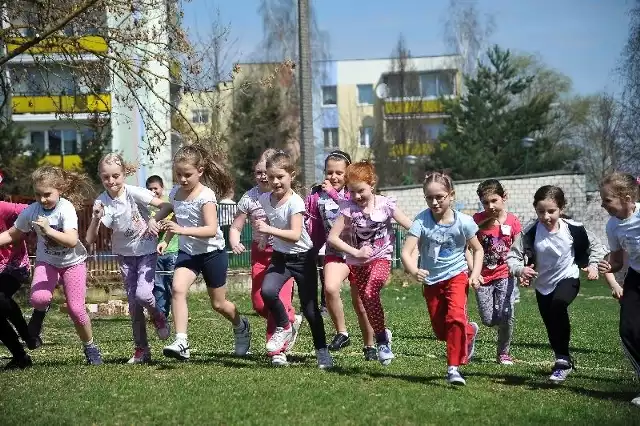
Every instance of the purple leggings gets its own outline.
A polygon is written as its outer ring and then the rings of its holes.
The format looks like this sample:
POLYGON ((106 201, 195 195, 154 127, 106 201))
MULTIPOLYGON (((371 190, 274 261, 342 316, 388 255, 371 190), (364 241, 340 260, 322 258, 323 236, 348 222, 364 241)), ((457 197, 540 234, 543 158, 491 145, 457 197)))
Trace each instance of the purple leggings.
POLYGON ((148 346, 148 342, 144 311, 145 307, 152 316, 157 315, 156 303, 153 293, 157 260, 157 254, 150 254, 141 256, 119 256, 120 264, 120 268, 128 298, 129 310, 132 321, 134 343, 137 348, 144 348, 148 346))

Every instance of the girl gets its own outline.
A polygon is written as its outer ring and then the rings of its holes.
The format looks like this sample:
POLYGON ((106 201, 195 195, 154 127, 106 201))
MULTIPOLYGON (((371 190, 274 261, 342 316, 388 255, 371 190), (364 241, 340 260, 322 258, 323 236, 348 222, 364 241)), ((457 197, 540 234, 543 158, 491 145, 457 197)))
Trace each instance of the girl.
POLYGON ((88 364, 95 365, 103 364, 99 348, 93 341, 91 323, 85 308, 86 282, 86 249, 78 239, 78 220, 76 208, 82 208, 85 196, 93 192, 92 184, 88 176, 68 171, 52 166, 44 166, 35 170, 31 176, 37 200, 19 214, 13 226, 8 230, 0 234, 0 247, 19 242, 25 234, 33 230, 37 233, 37 243, 36 260, 31 290, 30 303, 36 310, 45 311, 52 299, 53 292, 60 278, 62 279, 65 296, 69 311, 69 315, 84 346, 84 353, 88 364))
POLYGON ((86 234, 86 241, 90 246, 96 241, 100 224, 112 230, 112 253, 118 255, 120 270, 128 298, 135 347, 133 356, 129 359, 128 364, 139 364, 151 362, 151 353, 147 336, 144 308, 149 312, 159 338, 165 341, 169 336, 169 326, 165 315, 156 305, 156 301, 153 293, 157 260, 156 248, 157 244, 156 237, 149 231, 147 223, 150 217, 149 206, 161 207, 164 201, 155 197, 151 191, 124 183, 126 177, 135 174, 137 168, 126 163, 118 153, 110 153, 103 156, 98 165, 99 176, 105 189, 94 202, 92 218, 86 234))
POLYGON ((283 151, 279 151, 266 160, 267 175, 272 191, 260 195, 259 201, 265 211, 269 224, 264 220, 258 220, 256 224, 258 231, 273 237, 273 253, 262 286, 261 295, 270 312, 275 318, 276 328, 266 346, 268 352, 285 351, 293 340, 293 333, 286 309, 279 296, 282 289, 290 277, 294 278, 297 284, 300 301, 304 315, 308 322, 312 333, 318 366, 320 369, 332 368, 333 360, 327 349, 323 320, 319 309, 317 296, 318 278, 316 264, 316 254, 312 249, 312 242, 303 221, 305 208, 303 199, 291 189, 292 182, 296 174, 291 156, 283 151))
POLYGON ((497 363, 504 365, 512 365, 513 361, 509 354, 514 322, 514 289, 516 285, 516 279, 509 276, 509 272, 506 262, 506 258, 514 239, 521 231, 521 225, 517 217, 505 210, 506 193, 500 182, 494 179, 488 179, 479 184, 477 194, 484 208, 483 212, 476 213, 473 218, 479 229, 477 236, 483 248, 484 256, 482 272, 482 284, 475 292, 480 315, 483 324, 488 327, 498 326, 497 357, 497 363))
POLYGON ((406 270, 423 284, 423 295, 426 301, 434 333, 439 340, 447 342, 447 382, 454 385, 465 385, 466 383, 459 371, 460 366, 466 364, 473 355, 478 328, 477 324, 468 321, 466 307, 468 289, 470 285, 476 289, 480 286, 483 255, 483 249, 476 235, 478 228, 472 217, 453 209, 452 204, 455 194, 451 178, 443 173, 435 172, 426 175, 423 187, 424 196, 429 208, 419 213, 410 228, 403 246, 401 257, 406 270), (470 275, 465 253, 468 246, 472 251, 472 267, 470 275), (420 256, 418 266, 412 253, 418 247, 420 256))
POLYGON ((555 363, 549 380, 555 383, 562 383, 573 369, 574 363, 569 351, 570 335, 570 323, 568 308, 578 294, 580 285, 579 268, 587 268, 589 280, 596 280, 598 276, 597 264, 604 256, 604 247, 599 243, 594 235, 587 231, 582 224, 561 217, 566 204, 564 193, 559 187, 547 185, 536 190, 533 203, 538 219, 530 228, 517 235, 507 257, 507 263, 511 275, 522 279, 522 285, 528 286, 531 279, 536 278, 535 285, 538 308, 546 328, 550 344, 555 355, 555 363))
MULTIPOLYGON (((611 252, 606 260, 602 260, 597 267, 601 273, 614 273, 622 269, 625 252, 628 258, 629 268, 625 279, 620 301, 620 316, 619 331, 624 351, 629 359, 636 373, 640 376, 640 225, 640 179, 628 174, 615 172, 602 180, 600 187, 600 193, 602 201, 602 206, 611 216, 606 226, 606 231, 611 252)), ((632 400, 633 404, 640 407, 640 394, 632 400)))
POLYGON ((157 245, 158 253, 162 255, 174 234, 179 235, 179 252, 174 274, 172 301, 176 338, 172 344, 165 347, 163 351, 165 356, 182 360, 189 360, 190 354, 187 336, 188 317, 187 294, 189 289, 199 274, 203 275, 211 302, 212 308, 232 323, 235 339, 234 353, 243 357, 249 350, 251 333, 249 321, 240 315, 235 305, 226 299, 226 277, 228 265, 228 255, 225 249, 225 242, 217 220, 217 206, 216 193, 226 193, 233 187, 233 180, 226 170, 222 168, 205 147, 196 144, 181 147, 174 156, 173 167, 178 185, 173 188, 169 196, 170 204, 164 206, 149 223, 151 229, 157 232, 159 228, 166 232, 164 240, 157 245), (174 221, 163 220, 171 211, 175 212, 174 221))
POLYGON ((351 195, 351 200, 342 203, 340 214, 332 227, 327 240, 328 244, 346 255, 350 282, 357 293, 354 303, 356 310, 360 303, 364 308, 366 315, 361 322, 367 321, 362 332, 366 335, 366 328, 372 327, 375 334, 379 362, 383 365, 389 365, 394 357, 390 346, 389 335, 385 327, 385 318, 379 292, 389 278, 395 236, 391 220, 394 219, 408 230, 412 222, 396 207, 395 200, 379 195, 375 195, 374 190, 377 181, 374 166, 367 160, 348 166, 344 176, 351 195), (342 236, 346 228, 346 235, 342 236), (372 323, 370 327, 367 319, 372 323))
MULTIPOLYGON (((238 202, 238 211, 229 232, 230 244, 234 254, 241 254, 246 250, 240 239, 241 231, 248 217, 250 218, 253 229, 251 251, 251 268, 252 284, 251 297, 254 310, 261 316, 267 319, 267 343, 275 331, 276 327, 275 317, 266 307, 261 295, 261 290, 266 271, 273 253, 273 237, 260 233, 257 227, 257 221, 266 220, 266 213, 258 200, 261 195, 269 192, 270 188, 266 173, 266 164, 267 158, 276 153, 275 149, 267 149, 262 155, 255 166, 254 173, 257 185, 245 193, 238 202)), ((280 299, 285 308, 292 327, 292 340, 286 351, 291 351, 297 337, 303 316, 295 314, 295 310, 292 304, 293 278, 289 278, 280 292, 280 299)), ((278 351, 270 353, 273 365, 287 365, 286 352, 278 351)))

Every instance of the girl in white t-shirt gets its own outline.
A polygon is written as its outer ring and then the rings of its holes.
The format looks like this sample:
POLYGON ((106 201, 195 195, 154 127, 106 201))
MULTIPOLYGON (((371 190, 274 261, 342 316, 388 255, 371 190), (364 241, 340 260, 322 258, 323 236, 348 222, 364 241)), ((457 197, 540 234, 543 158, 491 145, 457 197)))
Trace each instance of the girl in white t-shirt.
MULTIPOLYGON (((103 364, 99 348, 93 341, 91 323, 85 307, 86 285, 86 262, 87 252, 78 237, 78 217, 75 208, 82 208, 84 200, 94 191, 91 182, 86 175, 67 171, 54 166, 44 166, 35 170, 31 176, 37 200, 20 213, 12 227, 0 235, 0 247, 19 241, 28 233, 32 231, 37 232, 36 260, 31 290, 30 303, 36 310, 45 311, 51 302, 54 290, 60 279, 62 280, 69 315, 84 346, 84 353, 88 364, 95 365, 103 364)), ((41 330, 30 330, 36 337, 41 330)))
POLYGON ((291 187, 295 174, 293 162, 290 156, 282 150, 267 159, 266 169, 271 191, 260 195, 259 200, 269 221, 259 220, 256 225, 258 231, 273 237, 273 253, 262 285, 261 296, 275 319, 276 330, 267 343, 266 348, 268 352, 285 351, 293 340, 293 329, 285 307, 279 296, 283 287, 292 276, 296 282, 302 309, 311 329, 318 365, 322 369, 333 367, 333 360, 328 351, 323 321, 318 304, 318 278, 316 266, 317 255, 312 249, 313 245, 303 220, 305 205, 301 197, 293 191, 291 187))
POLYGON ((172 301, 176 340, 164 348, 163 352, 165 356, 182 360, 187 360, 190 356, 187 334, 188 316, 187 295, 189 288, 200 273, 204 278, 213 309, 222 315, 233 324, 235 339, 235 354, 243 356, 249 351, 251 332, 248 320, 240 315, 235 305, 226 299, 226 277, 228 266, 228 255, 225 249, 225 241, 217 219, 217 199, 212 187, 219 193, 226 193, 233 187, 233 179, 228 173, 203 146, 196 144, 181 147, 174 156, 173 168, 178 184, 170 192, 170 204, 164 206, 149 223, 151 229, 165 231, 164 240, 157 245, 157 252, 162 255, 173 235, 179 235, 179 251, 174 274, 172 301), (165 219, 171 211, 175 212, 173 222, 165 219))
POLYGON ((153 292, 157 259, 157 236, 149 231, 147 222, 151 216, 149 206, 160 207, 165 203, 146 189, 125 184, 125 177, 136 173, 136 167, 126 163, 120 154, 108 153, 100 161, 98 167, 99 176, 105 189, 94 202, 92 219, 87 230, 86 241, 90 246, 96 241, 100 224, 112 230, 112 253, 118 255, 121 273, 127 295, 132 323, 135 351, 128 364, 150 363, 151 353, 147 336, 144 308, 149 312, 159 338, 166 341, 170 334, 168 322, 163 312, 157 309, 153 292))

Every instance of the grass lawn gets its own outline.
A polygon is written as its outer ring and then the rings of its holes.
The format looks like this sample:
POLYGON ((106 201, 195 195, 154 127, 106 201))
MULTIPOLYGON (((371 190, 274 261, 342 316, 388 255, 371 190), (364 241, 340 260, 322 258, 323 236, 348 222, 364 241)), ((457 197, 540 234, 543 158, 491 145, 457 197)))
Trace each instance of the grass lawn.
MULTIPOLYGON (((343 292, 353 344, 335 356, 337 368, 329 372, 316 369, 308 326, 303 326, 290 367, 274 369, 263 354, 265 321, 251 313, 254 355, 243 359, 231 356, 232 336, 229 324, 211 311, 206 295, 193 295, 190 300, 190 340, 193 358, 186 364, 162 358, 160 340, 152 339, 154 364, 141 366, 124 365, 132 353, 131 328, 128 318, 93 320, 96 341, 101 347, 106 364, 100 367, 87 367, 69 319, 53 308, 45 322, 44 347, 32 353, 35 367, 26 371, 0 372, 0 424, 409 424, 449 424, 453 422, 489 424, 640 424, 640 410, 628 403, 640 390, 640 386, 632 380, 632 370, 622 355, 617 330, 618 307, 603 284, 583 282, 582 292, 572 306, 572 350, 579 366, 563 386, 548 385, 552 356, 531 289, 523 290, 521 303, 516 306, 516 328, 512 351, 517 363, 513 366, 500 366, 495 363, 495 332, 481 326, 475 361, 462 370, 467 380, 467 387, 451 387, 443 380, 446 367, 445 344, 434 339, 419 286, 402 287, 399 282, 388 286, 383 293, 389 326, 393 331, 396 360, 388 367, 363 360, 355 318, 350 309, 347 292, 343 292)), ((236 293, 230 297, 248 314, 251 308, 249 296, 236 293)), ((475 298, 471 297, 469 307, 471 318, 478 321, 475 298)), ((329 319, 325 319, 329 339, 332 335, 329 319)), ((0 346, 1 357, 9 354, 0 346)))

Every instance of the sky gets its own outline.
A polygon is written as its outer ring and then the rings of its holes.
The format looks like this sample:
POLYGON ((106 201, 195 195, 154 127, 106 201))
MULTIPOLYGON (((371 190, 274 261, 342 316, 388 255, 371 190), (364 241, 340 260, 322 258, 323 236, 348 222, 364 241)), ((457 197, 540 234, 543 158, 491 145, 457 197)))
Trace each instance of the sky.
MULTIPOLYGON (((495 22, 495 30, 489 41, 519 53, 538 54, 547 65, 572 78, 576 94, 589 94, 603 91, 618 92, 622 86, 615 71, 628 34, 629 19, 626 14, 633 0, 476 0, 481 15, 490 14, 495 22)), ((318 26, 329 35, 329 51, 331 59, 360 59, 389 57, 401 32, 413 56, 434 55, 453 53, 445 47, 443 31, 449 0, 310 0, 316 12, 318 26)), ((233 42, 231 62, 249 61, 257 50, 262 37, 261 19, 258 13, 259 0, 191 0, 184 3, 184 22, 191 33, 206 34, 218 8, 221 21, 230 28, 229 40, 233 42)))

